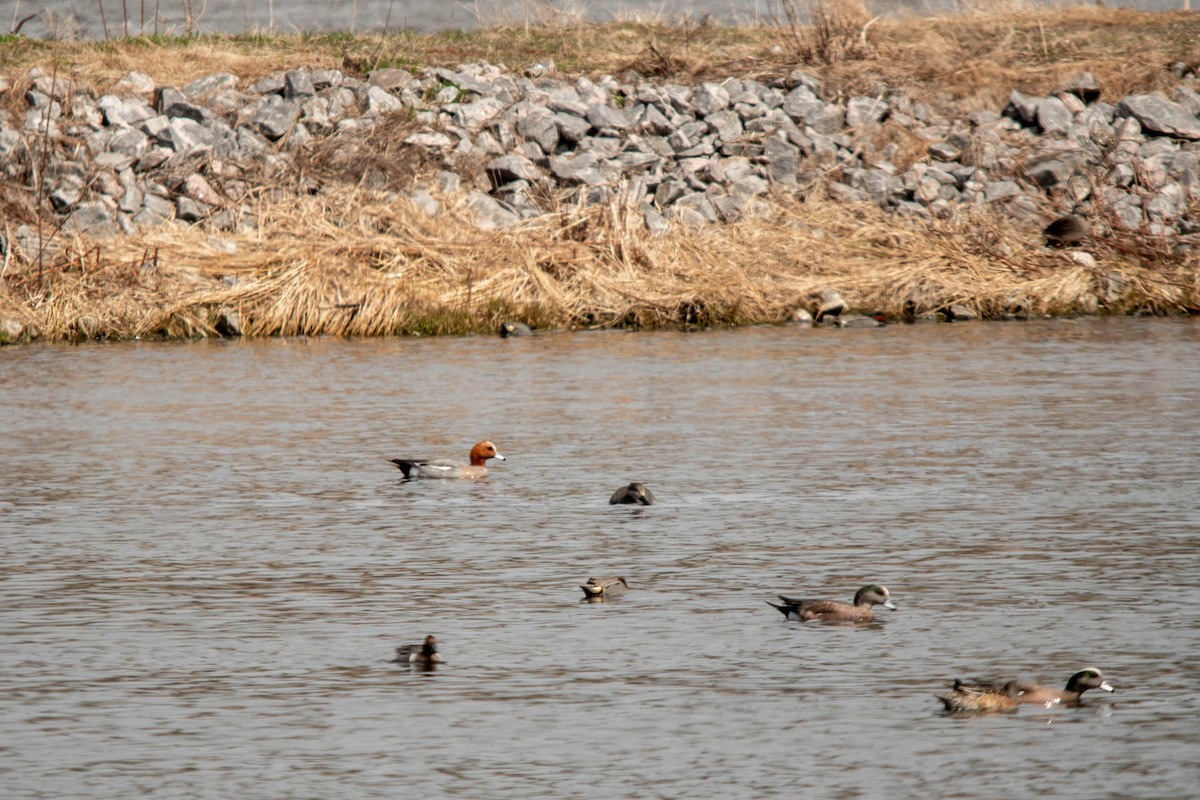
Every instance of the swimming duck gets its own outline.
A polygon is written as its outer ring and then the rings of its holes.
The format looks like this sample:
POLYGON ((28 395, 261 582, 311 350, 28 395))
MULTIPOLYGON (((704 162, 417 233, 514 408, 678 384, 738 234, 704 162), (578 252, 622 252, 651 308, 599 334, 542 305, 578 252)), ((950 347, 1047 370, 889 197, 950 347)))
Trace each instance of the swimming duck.
POLYGON ((886 608, 895 610, 888 589, 882 585, 872 584, 862 587, 856 594, 852 604, 828 599, 799 599, 780 596, 783 605, 766 602, 781 612, 789 620, 807 621, 812 620, 860 622, 871 622, 874 618, 873 606, 881 604, 886 608))
POLYGON ((1060 705, 1078 706, 1083 694, 1090 689, 1100 689, 1110 693, 1116 690, 1107 682, 1098 668, 1088 667, 1072 675, 1068 680, 1065 688, 1061 690, 1048 686, 1014 680, 1001 684, 997 682, 966 682, 955 680, 951 692, 946 696, 938 696, 950 711, 983 710, 1011 710, 1006 707, 1009 702, 1014 709, 1020 704, 1034 704, 1049 708, 1060 705), (1006 706, 1002 708, 971 708, 970 704, 979 702, 1006 706))
POLYGON ((393 459, 388 462, 397 465, 407 479, 418 477, 435 478, 480 478, 489 474, 485 462, 491 458, 506 460, 504 456, 498 453, 494 445, 489 441, 483 441, 474 445, 469 454, 470 464, 466 465, 448 460, 408 459, 393 459))
POLYGON ((525 323, 517 321, 507 321, 500 324, 498 331, 501 338, 532 335, 532 329, 525 323))
POLYGON ((633 482, 616 490, 610 499, 609 504, 635 504, 650 505, 655 502, 654 494, 641 482, 633 482))
POLYGON ((1058 705, 1079 705, 1083 694, 1090 689, 1099 689, 1111 693, 1115 692, 1114 687, 1105 680, 1100 669, 1092 667, 1087 667, 1070 676, 1064 689, 1059 690, 1049 686, 1015 681, 1019 702, 1024 703, 1041 705, 1047 708, 1058 705))
POLYGON ((1016 711, 1020 706, 1018 683, 1013 681, 1000 685, 985 683, 967 682, 955 679, 949 692, 936 696, 943 704, 947 712, 956 713, 978 713, 1011 712, 1016 711))
POLYGON ((438 652, 436 638, 432 635, 428 635, 422 644, 400 646, 396 648, 396 658, 390 663, 411 664, 430 667, 443 661, 438 652))
POLYGON ((585 584, 580 586, 587 600, 601 600, 622 595, 630 588, 624 577, 615 576, 611 577, 590 577, 585 584))

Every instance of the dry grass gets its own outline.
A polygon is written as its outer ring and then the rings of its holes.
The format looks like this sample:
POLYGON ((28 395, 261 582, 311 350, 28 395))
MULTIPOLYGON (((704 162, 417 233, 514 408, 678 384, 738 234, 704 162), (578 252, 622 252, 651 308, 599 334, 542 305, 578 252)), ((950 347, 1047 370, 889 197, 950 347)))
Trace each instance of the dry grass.
MULTIPOLYGON (((492 330, 501 319, 523 319, 536 327, 763 323, 783 320, 825 288, 837 288, 855 308, 901 317, 907 306, 927 312, 961 301, 989 314, 1170 313, 1200 307, 1200 259, 1191 252, 1139 234, 1108 235, 1089 246, 1100 267, 1080 267, 1067 252, 1041 249, 1036 226, 981 209, 933 223, 898 221, 871 205, 853 210, 814 198, 773 197, 767 218, 649 236, 638 212, 619 203, 591 208, 565 207, 551 217, 500 233, 478 230, 458 197, 443 198, 449 209, 435 219, 376 190, 406 188, 427 165, 397 144, 403 137, 389 130, 328 146, 317 143, 298 164, 295 186, 314 175, 335 188, 318 195, 253 191, 255 231, 233 234, 177 224, 97 243, 57 235, 41 264, 9 248, 0 267, 0 318, 17 319, 47 337, 197 336, 218 332, 223 311, 237 311, 246 334, 432 334, 492 330), (367 185, 349 178, 376 175, 367 185)), ((1200 63, 1200 16, 1100 8, 1025 8, 920 21, 864 21, 851 5, 825 41, 854 41, 854 47, 819 47, 823 33, 786 24, 756 28, 629 22, 595 26, 578 20, 457 34, 350 37, 226 37, 99 44, 6 41, 0 51, 0 72, 18 85, 30 66, 57 67, 61 79, 82 78, 102 91, 133 68, 147 72, 161 83, 181 84, 201 74, 229 70, 247 80, 293 66, 336 67, 359 75, 379 65, 414 67, 484 60, 516 67, 554 55, 560 75, 614 73, 630 67, 682 81, 729 76, 771 78, 801 67, 820 76, 830 92, 875 94, 884 83, 938 107, 999 109, 1013 88, 1039 95, 1084 68, 1096 74, 1107 98, 1168 86, 1170 63, 1200 63)), ((38 204, 28 191, 0 185, 6 240, 19 222, 36 222, 38 204)), ((884 126, 878 143, 897 142, 902 162, 919 156, 923 145, 902 129, 884 126)), ((18 90, 3 101, 19 104, 18 90)))
POLYGON ((503 319, 522 319, 537 327, 731 325, 785 321, 796 307, 812 307, 819 290, 834 287, 857 309, 903 317, 907 306, 919 314, 963 302, 987 316, 1134 312, 1169 313, 1200 306, 1200 263, 1173 258, 1154 241, 1129 235, 1090 247, 1105 268, 1092 270, 1075 263, 1067 252, 1044 250, 1034 233, 1003 216, 977 212, 952 221, 906 226, 871 205, 848 212, 844 204, 777 197, 771 217, 726 225, 676 229, 659 238, 646 236, 639 213, 617 201, 605 207, 567 207, 553 217, 501 232, 482 231, 469 222, 469 211, 459 204, 435 219, 404 202, 390 202, 350 189, 263 206, 260 230, 217 238, 195 227, 170 227, 103 245, 74 242, 39 282, 29 265, 10 274, 6 293, 0 295, 0 315, 33 324, 46 336, 192 336, 216 334, 222 309, 238 311, 245 333, 358 335, 462 333, 493 330, 503 319), (1106 301, 1106 287, 1122 287, 1106 301))

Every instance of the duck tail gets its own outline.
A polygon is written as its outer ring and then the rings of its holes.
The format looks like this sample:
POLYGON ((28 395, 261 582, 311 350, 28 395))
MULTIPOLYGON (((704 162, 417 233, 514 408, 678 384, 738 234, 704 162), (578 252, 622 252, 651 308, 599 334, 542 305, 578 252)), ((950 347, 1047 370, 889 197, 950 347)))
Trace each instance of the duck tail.
POLYGON ((405 478, 411 477, 410 473, 415 468, 416 464, 411 461, 399 459, 393 459, 388 462, 395 464, 403 473, 405 478))
POLYGON ((770 606, 778 610, 786 617, 788 617, 790 612, 789 611, 788 606, 773 603, 770 601, 763 601, 770 606))

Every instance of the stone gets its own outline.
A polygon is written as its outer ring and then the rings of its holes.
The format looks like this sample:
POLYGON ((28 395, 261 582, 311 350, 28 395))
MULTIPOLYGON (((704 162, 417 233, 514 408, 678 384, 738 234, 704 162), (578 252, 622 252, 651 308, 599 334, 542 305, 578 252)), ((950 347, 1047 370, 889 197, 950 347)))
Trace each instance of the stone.
POLYGON ((277 141, 285 136, 297 121, 300 113, 300 105, 276 95, 267 95, 259 102, 252 116, 252 123, 258 132, 271 141, 277 141))
POLYGON ((1003 112, 1004 116, 1015 119, 1026 125, 1033 125, 1037 119, 1038 98, 1030 98, 1018 91, 1014 90, 1010 94, 1009 101, 1003 112))
POLYGON ((845 123, 847 127, 857 128, 867 124, 872 124, 880 122, 886 117, 888 110, 888 104, 880 98, 874 98, 859 96, 853 96, 846 102, 845 123))
POLYGON ((486 97, 458 106, 452 113, 454 123, 472 132, 476 132, 480 130, 490 121, 504 110, 504 104, 493 98, 486 97))
POLYGON ((693 105, 698 116, 706 117, 726 109, 730 106, 730 94, 724 87, 715 83, 705 83, 696 89, 693 98, 693 105))
POLYGON ((293 69, 286 72, 284 76, 284 82, 283 97, 288 100, 304 100, 316 94, 316 89, 307 71, 293 69))
POLYGON ((1117 104, 1117 117, 1131 117, 1137 120, 1143 130, 1155 135, 1194 140, 1200 139, 1200 119, 1179 104, 1156 95, 1145 94, 1141 95, 1130 95, 1117 104))
POLYGON ((927 151, 931 157, 937 160, 947 162, 953 162, 958 161, 962 154, 961 149, 948 142, 934 142, 927 147, 927 151))
POLYGON ((510 227, 520 221, 520 216, 490 196, 476 189, 468 194, 466 200, 467 205, 475 214, 477 225, 486 230, 491 230, 510 227))
POLYGON ((125 75, 117 81, 113 88, 118 91, 123 92, 132 92, 140 94, 149 94, 153 92, 156 86, 152 78, 144 72, 134 71, 125 75))
POLYGON ((117 231, 115 220, 115 206, 111 200, 104 199, 79 204, 72 213, 68 221, 68 226, 81 234, 93 237, 104 238, 109 238, 116 235, 117 231))
POLYGON ((625 131, 631 127, 629 120, 621 110, 603 103, 593 103, 587 107, 586 118, 592 127, 597 130, 625 131))
POLYGON ((372 85, 367 88, 364 105, 366 114, 376 116, 398 111, 404 107, 403 102, 398 98, 379 86, 372 85))
POLYGON ((1026 170, 1030 177, 1040 186, 1044 188, 1051 188, 1065 183, 1075 172, 1075 164, 1068 160, 1057 158, 1044 158, 1029 165, 1026 170))
POLYGON ((796 147, 775 137, 769 137, 764 143, 763 157, 767 165, 767 174, 774 182, 786 185, 796 185, 799 168, 799 152, 796 147))
POLYGON ((183 194, 196 200, 211 206, 218 206, 222 204, 222 198, 205 178, 197 173, 193 173, 186 178, 180 188, 183 194))
POLYGON ((440 213, 441 205, 426 189, 418 189, 413 191, 409 198, 413 205, 422 211, 428 216, 434 217, 440 213))
POLYGON ((1019 185, 1013 181, 1009 180, 1001 181, 990 181, 985 184, 983 191, 983 195, 985 203, 992 203, 1009 198, 1019 196, 1021 193, 1019 185))
POLYGON ((1040 98, 1036 105, 1037 110, 1036 115, 1037 124, 1044 135, 1065 135, 1070 128, 1073 120, 1072 114, 1063 101, 1056 97, 1040 98))
POLYGON ((498 186, 516 180, 523 180, 535 182, 543 178, 543 172, 530 159, 520 156, 512 155, 499 157, 488 162, 485 168, 492 180, 494 185, 498 186))
POLYGON ((1085 71, 1064 82, 1062 86, 1062 91, 1075 96, 1085 104, 1090 105, 1099 99, 1101 93, 1100 88, 1093 74, 1085 71))

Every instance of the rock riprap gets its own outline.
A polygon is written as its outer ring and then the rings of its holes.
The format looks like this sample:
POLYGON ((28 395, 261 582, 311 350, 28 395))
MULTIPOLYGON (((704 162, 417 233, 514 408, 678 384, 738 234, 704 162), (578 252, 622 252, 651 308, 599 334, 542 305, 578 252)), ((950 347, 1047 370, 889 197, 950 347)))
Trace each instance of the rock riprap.
POLYGON ((799 70, 767 82, 734 78, 685 86, 628 74, 562 80, 544 62, 519 75, 485 63, 430 69, 418 75, 399 69, 379 69, 363 80, 333 70, 291 69, 246 84, 231 73, 210 74, 181 87, 159 85, 136 71, 104 89, 34 71, 0 78, 0 94, 24 96, 0 114, 0 176, 41 193, 68 230, 101 237, 171 220, 233 228, 254 223, 250 198, 260 190, 317 192, 342 176, 297 168, 314 146, 363 147, 365 133, 395 124, 415 163, 441 168, 427 184, 399 187, 378 169, 352 176, 368 188, 405 192, 432 215, 444 207, 431 193, 461 192, 483 227, 509 227, 570 202, 600 203, 619 196, 640 204, 648 230, 660 233, 674 220, 696 225, 719 224, 763 212, 769 192, 823 192, 837 200, 874 203, 908 217, 950 216, 962 205, 1004 204, 1006 212, 1043 223, 1058 210, 1103 206, 1117 227, 1170 238, 1199 229, 1187 210, 1200 196, 1200 103, 1194 72, 1183 71, 1171 97, 1142 94, 1107 103, 1090 73, 1073 77, 1054 96, 1030 97, 1014 90, 1005 109, 945 115, 911 99, 902 87, 881 87, 872 96, 827 97, 818 78, 799 70), (915 160, 880 134, 883 126, 899 126, 926 145, 915 160))

